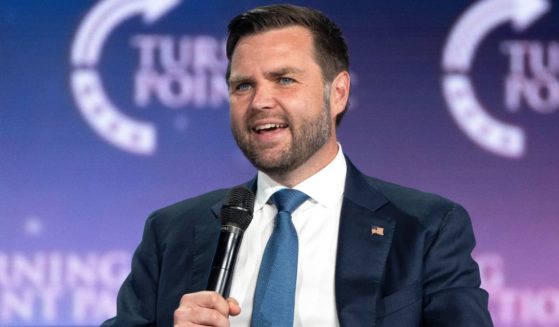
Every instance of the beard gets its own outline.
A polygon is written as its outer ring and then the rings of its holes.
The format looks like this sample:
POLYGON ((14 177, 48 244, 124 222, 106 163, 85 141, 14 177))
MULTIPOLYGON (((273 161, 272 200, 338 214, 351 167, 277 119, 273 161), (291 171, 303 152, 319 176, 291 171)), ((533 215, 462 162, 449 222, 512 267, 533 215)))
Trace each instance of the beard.
MULTIPOLYGON (((326 144, 331 134, 332 122, 330 118, 329 92, 324 91, 323 108, 320 114, 310 119, 301 120, 296 123, 289 117, 280 116, 275 118, 280 118, 288 124, 291 134, 291 142, 286 146, 277 151, 272 152, 264 146, 253 143, 250 138, 251 130, 241 128, 232 125, 232 132, 238 146, 244 154, 247 159, 259 170, 269 175, 282 175, 290 172, 304 164, 307 160, 326 144)), ((248 117, 245 121, 249 121, 255 118, 263 118, 259 114, 255 114, 256 117, 248 117)), ((249 125, 245 123, 245 127, 249 125)))

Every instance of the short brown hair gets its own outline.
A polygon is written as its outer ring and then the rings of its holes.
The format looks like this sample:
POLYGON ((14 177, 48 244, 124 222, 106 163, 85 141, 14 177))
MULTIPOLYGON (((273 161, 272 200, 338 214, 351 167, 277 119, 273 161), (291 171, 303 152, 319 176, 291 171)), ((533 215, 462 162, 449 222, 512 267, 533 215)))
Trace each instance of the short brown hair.
MULTIPOLYGON (((348 48, 340 28, 324 14, 315 9, 286 4, 280 5, 261 6, 241 14, 232 19, 228 27, 228 36, 226 46, 226 52, 229 62, 227 69, 226 78, 229 80, 231 59, 234 51, 240 39, 247 36, 274 29, 292 26, 301 26, 309 29, 313 37, 316 63, 321 67, 323 82, 331 82, 341 71, 349 71, 349 63, 348 48)), ((347 109, 347 106, 336 118, 336 125, 339 125, 343 115, 347 109)))

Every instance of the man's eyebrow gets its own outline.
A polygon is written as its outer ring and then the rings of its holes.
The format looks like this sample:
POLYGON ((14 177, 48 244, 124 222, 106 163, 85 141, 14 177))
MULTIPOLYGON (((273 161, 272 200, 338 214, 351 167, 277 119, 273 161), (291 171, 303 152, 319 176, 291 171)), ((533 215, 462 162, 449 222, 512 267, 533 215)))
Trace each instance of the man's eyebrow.
MULTIPOLYGON (((284 67, 271 71, 263 73, 268 78, 275 78, 290 74, 299 74, 305 71, 301 68, 291 67, 284 67)), ((228 82, 229 85, 242 82, 252 82, 253 78, 248 76, 242 75, 233 75, 229 77, 228 82)))
POLYGON ((245 82, 249 82, 253 79, 247 76, 239 75, 235 75, 237 76, 231 76, 228 80, 228 84, 230 85, 236 83, 245 82))
POLYGON ((283 67, 273 71, 267 72, 265 74, 268 78, 273 77, 271 78, 278 77, 279 77, 290 74, 296 74, 301 73, 305 70, 299 68, 293 67, 283 67))

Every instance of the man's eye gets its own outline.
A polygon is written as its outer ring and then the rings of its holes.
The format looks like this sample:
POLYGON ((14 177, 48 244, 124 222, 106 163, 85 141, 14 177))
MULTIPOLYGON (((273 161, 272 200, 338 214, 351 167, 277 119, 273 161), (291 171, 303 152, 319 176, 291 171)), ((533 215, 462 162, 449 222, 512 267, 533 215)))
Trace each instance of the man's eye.
POLYGON ((291 78, 287 77, 282 77, 279 79, 279 83, 283 85, 288 85, 293 83, 295 81, 291 78))
POLYGON ((251 88, 251 84, 249 83, 239 83, 236 87, 235 89, 239 91, 243 91, 248 90, 251 88))

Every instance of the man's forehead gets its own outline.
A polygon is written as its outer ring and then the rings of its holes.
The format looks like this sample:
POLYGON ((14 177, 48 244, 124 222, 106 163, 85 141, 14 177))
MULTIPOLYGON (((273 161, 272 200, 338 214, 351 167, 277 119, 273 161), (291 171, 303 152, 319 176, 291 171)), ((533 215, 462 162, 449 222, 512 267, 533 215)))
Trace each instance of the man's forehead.
POLYGON ((272 28, 248 34, 240 38, 237 43, 235 49, 232 54, 232 58, 239 47, 248 44, 254 45, 268 42, 274 44, 281 42, 288 44, 293 43, 298 43, 314 47, 314 40, 312 32, 306 27, 298 25, 290 25, 284 27, 272 28))
POLYGON ((233 80, 244 79, 242 75, 246 75, 253 66, 254 62, 262 63, 267 62, 265 73, 272 74, 277 74, 281 71, 289 71, 294 73, 302 71, 304 67, 298 68, 293 59, 298 59, 304 56, 316 63, 314 38, 311 32, 307 27, 296 25, 290 25, 288 26, 268 29, 244 36, 239 39, 233 51, 228 65, 229 81, 233 80), (278 58, 277 53, 283 53, 278 58))

